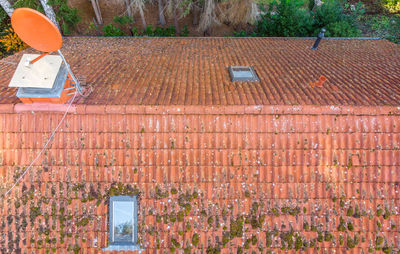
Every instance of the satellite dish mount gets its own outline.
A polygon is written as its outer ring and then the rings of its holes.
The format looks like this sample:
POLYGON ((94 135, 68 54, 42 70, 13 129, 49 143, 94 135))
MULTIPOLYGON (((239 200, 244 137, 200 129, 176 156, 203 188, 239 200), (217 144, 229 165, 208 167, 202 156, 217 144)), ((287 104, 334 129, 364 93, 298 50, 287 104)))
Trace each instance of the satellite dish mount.
POLYGON ((43 102, 58 103, 64 103, 70 99, 76 92, 83 94, 79 83, 60 49, 62 46, 62 36, 57 26, 51 20, 41 13, 35 10, 28 8, 19 8, 14 11, 11 18, 11 23, 14 30, 21 40, 36 50, 43 52, 42 54, 24 54, 19 64, 9 85, 11 87, 19 87, 17 94, 21 101, 25 103, 43 102), (50 55, 50 53, 58 51, 58 55, 50 55))

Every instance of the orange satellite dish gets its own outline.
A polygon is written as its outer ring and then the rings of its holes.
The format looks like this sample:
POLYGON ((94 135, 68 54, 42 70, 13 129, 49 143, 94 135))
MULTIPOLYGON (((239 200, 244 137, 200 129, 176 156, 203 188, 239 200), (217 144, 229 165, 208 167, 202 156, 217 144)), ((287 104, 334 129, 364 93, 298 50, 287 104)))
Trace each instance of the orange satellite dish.
POLYGON ((21 39, 23 41, 30 46, 35 49, 47 53, 56 51, 60 49, 62 45, 62 37, 60 32, 57 26, 47 17, 41 13, 35 10, 28 8, 17 8, 13 13, 11 19, 11 24, 13 28, 16 33, 21 39))

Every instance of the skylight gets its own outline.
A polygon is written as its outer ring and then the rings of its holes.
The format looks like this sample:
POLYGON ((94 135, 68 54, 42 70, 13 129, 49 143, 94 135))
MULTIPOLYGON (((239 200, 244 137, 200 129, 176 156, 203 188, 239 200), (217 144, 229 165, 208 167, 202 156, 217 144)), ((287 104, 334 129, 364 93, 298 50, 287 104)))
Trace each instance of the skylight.
POLYGON ((124 196, 114 196, 110 197, 109 212, 109 240, 110 246, 102 250, 136 250, 140 249, 137 243, 137 201, 136 197, 124 196))
POLYGON ((229 72, 231 77, 231 81, 235 82, 236 81, 241 81, 246 82, 253 81, 251 82, 259 81, 259 79, 253 67, 243 66, 230 66, 229 68, 229 72))

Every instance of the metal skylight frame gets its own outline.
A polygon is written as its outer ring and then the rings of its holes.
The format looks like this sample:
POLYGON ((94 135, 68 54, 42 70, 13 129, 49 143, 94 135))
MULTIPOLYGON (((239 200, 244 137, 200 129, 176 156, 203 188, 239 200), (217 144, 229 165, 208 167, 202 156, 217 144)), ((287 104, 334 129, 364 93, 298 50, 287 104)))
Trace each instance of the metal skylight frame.
POLYGON ((240 81, 245 82, 259 82, 260 80, 253 67, 251 66, 229 66, 228 68, 232 82, 240 81), (238 73, 243 72, 244 75, 245 73, 245 76, 243 76, 238 73))
POLYGON ((130 245, 134 246, 137 245, 138 235, 137 237, 138 219, 137 221, 138 211, 137 198, 136 196, 130 197, 132 196, 112 196, 111 198, 110 196, 109 207, 109 241, 110 245, 130 245), (117 202, 128 202, 132 203, 133 208, 132 221, 132 225, 133 227, 132 232, 133 236, 132 237, 132 241, 114 241, 114 203, 117 202))

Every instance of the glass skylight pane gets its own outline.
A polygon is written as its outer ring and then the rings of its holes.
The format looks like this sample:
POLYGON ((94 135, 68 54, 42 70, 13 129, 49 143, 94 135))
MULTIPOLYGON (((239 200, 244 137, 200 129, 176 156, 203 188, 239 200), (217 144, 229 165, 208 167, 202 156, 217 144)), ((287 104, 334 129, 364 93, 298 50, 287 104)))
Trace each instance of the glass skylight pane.
POLYGON ((249 71, 233 71, 235 77, 238 78, 253 78, 253 74, 249 71))
POLYGON ((231 81, 235 82, 236 81, 241 81, 245 82, 254 81, 259 81, 259 79, 253 68, 254 67, 244 66, 230 66, 228 69, 231 77, 231 81))
POLYGON ((113 229, 114 235, 113 237, 115 242, 134 242, 133 235, 133 222, 134 206, 133 202, 119 201, 113 201, 113 229))

